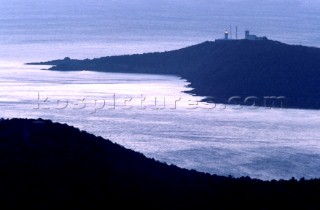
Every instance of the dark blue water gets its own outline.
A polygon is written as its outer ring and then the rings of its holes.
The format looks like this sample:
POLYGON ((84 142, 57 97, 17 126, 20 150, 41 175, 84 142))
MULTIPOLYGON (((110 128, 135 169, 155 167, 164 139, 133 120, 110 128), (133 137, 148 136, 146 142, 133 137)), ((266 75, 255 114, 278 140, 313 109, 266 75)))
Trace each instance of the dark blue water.
POLYGON ((320 118, 319 111, 306 110, 234 109, 230 106, 226 109, 203 109, 208 105, 200 102, 198 108, 189 107, 189 99, 193 104, 198 98, 181 92, 188 83, 178 77, 154 75, 139 75, 87 72, 57 72, 41 71, 39 67, 22 65, 26 62, 50 60, 67 56, 74 58, 91 58, 109 55, 127 54, 171 50, 222 37, 225 29, 231 29, 235 38, 235 26, 238 26, 239 38, 243 38, 244 30, 249 29, 252 33, 291 44, 300 44, 320 47, 320 3, 316 0, 288 0, 284 1, 266 0, 200 0, 196 1, 184 0, 129 0, 67 0, 0 0, 0 99, 1 117, 46 118, 72 125, 104 137, 156 159, 183 167, 220 175, 247 176, 263 179, 288 179, 292 177, 304 177, 309 178, 320 177, 320 135, 319 128, 320 118), (171 107, 154 109, 153 102, 155 98, 166 98, 168 102, 182 99, 178 110, 171 107), (38 108, 38 95, 50 98, 49 109, 38 108), (72 102, 84 99, 88 100, 88 106, 83 110, 74 109, 72 102), (145 95, 150 106, 148 109, 139 109, 141 96, 145 95), (109 109, 113 94, 117 94, 117 108, 113 110, 109 109), (124 107, 123 100, 133 98, 132 110, 124 107), (71 102, 63 109, 55 102, 71 102), (104 108, 101 104, 105 99, 109 104, 104 108))
POLYGON ((311 46, 320 46, 320 41, 318 37, 320 33, 320 3, 316 0, 287 0, 283 1, 273 0, 201 0, 197 1, 173 0, 134 0, 130 1, 120 0, 46 0, 42 1, 34 0, 0 0, 0 59, 27 60, 51 59, 66 56, 77 58, 96 57, 107 55, 139 53, 154 51, 161 51, 179 48, 209 40, 213 40, 222 37, 224 30, 232 28, 233 37, 235 37, 235 26, 238 26, 239 38, 243 38, 245 29, 249 29, 252 33, 291 44, 301 44, 311 46))

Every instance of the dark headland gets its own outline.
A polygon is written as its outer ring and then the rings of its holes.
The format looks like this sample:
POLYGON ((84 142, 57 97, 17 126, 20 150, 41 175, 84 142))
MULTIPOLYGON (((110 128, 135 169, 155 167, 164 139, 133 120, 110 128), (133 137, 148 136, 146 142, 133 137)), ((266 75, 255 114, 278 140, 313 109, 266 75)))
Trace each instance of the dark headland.
POLYGON ((296 45, 290 45, 275 41, 264 39, 259 41, 245 40, 219 41, 207 42, 177 50, 163 52, 129 55, 105 57, 92 59, 78 60, 68 58, 46 62, 32 63, 33 64, 44 64, 53 65, 52 70, 72 71, 77 70, 90 70, 107 72, 166 74, 177 75, 189 81, 194 89, 192 92, 197 95, 209 97, 208 101, 219 103, 226 103, 262 106, 271 106, 293 108, 320 109, 320 50, 319 48, 296 45), (236 96, 230 102, 230 98, 236 96))
POLYGON ((311 180, 297 179, 274 181, 267 181, 255 180, 248 177, 236 178, 211 175, 181 168, 156 161, 145 156, 104 139, 64 124, 54 123, 47 120, 17 119, 5 120, 1 119, 0 124, 0 202, 1 209, 146 209, 259 209, 320 209, 319 197, 320 193, 320 179, 311 180))

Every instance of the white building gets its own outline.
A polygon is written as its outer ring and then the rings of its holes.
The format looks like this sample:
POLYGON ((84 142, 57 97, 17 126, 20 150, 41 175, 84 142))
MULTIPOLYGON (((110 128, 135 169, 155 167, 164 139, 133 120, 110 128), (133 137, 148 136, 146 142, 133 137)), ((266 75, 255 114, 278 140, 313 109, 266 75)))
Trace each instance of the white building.
POLYGON ((227 40, 229 39, 228 35, 229 36, 228 30, 225 31, 225 35, 224 39, 227 40))
POLYGON ((259 37, 255 35, 251 34, 250 34, 249 30, 246 30, 245 33, 245 39, 248 40, 264 40, 268 38, 265 37, 259 37))
MULTIPOLYGON (((255 35, 251 34, 250 34, 249 30, 246 30, 245 33, 245 38, 243 39, 248 40, 267 40, 267 37, 263 36, 265 37, 259 37, 255 35)), ((224 34, 224 38, 218 39, 215 40, 218 41, 227 41, 238 40, 236 39, 238 38, 234 39, 233 39, 229 37, 229 31, 227 30, 225 30, 224 34)), ((237 34, 236 36, 237 37, 237 34)))

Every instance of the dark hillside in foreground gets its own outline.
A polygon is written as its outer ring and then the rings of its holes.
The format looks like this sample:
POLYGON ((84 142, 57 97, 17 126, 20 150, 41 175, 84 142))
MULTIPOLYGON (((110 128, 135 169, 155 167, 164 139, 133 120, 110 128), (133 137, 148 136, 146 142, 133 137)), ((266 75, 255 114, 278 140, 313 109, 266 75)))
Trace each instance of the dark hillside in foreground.
POLYGON ((158 162, 139 153, 124 148, 100 137, 97 137, 64 124, 55 123, 45 120, 35 120, 13 119, 11 120, 0 120, 0 193, 1 209, 16 209, 20 207, 27 209, 122 209, 128 206, 132 209, 285 209, 319 209, 320 180, 303 180, 277 181, 265 182, 248 178, 237 179, 206 174, 184 169, 158 162))
POLYGON ((284 97, 275 102, 275 106, 280 107, 280 102, 283 102, 283 107, 296 108, 307 108, 320 109, 320 49, 318 48, 291 45, 269 40, 258 41, 240 40, 235 40, 233 41, 224 41, 206 42, 196 45, 178 50, 159 53, 149 53, 138 55, 112 56, 94 59, 78 60, 68 59, 37 63, 35 64, 45 64, 54 65, 50 70, 90 70, 112 72, 167 74, 178 75, 188 80, 193 88, 195 88, 194 93, 201 96, 207 96, 211 98, 213 102, 242 104, 263 106, 271 106, 271 102, 264 103, 264 97, 284 97), (240 96, 236 100, 228 101, 232 96, 240 96), (247 101, 244 100, 251 96, 256 96, 247 101))

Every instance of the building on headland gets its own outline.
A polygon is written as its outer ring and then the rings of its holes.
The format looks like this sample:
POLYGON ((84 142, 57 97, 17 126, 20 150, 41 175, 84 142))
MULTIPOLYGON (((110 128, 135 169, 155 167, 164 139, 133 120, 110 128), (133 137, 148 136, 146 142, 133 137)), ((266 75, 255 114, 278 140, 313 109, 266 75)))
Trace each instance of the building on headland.
POLYGON ((228 30, 225 30, 225 35, 224 39, 227 40, 229 39, 229 35, 228 30))
POLYGON ((227 30, 225 30, 224 34, 224 38, 220 39, 216 39, 216 41, 229 41, 233 40, 233 39, 229 37, 229 31, 227 30))
POLYGON ((248 40, 265 40, 268 38, 264 36, 265 37, 259 37, 255 35, 249 33, 251 32, 248 30, 246 30, 245 33, 245 39, 248 40))
MULTIPOLYGON (((262 40, 267 40, 267 37, 263 36, 265 37, 259 37, 253 34, 252 33, 251 35, 249 30, 246 30, 245 33, 245 38, 243 39, 248 40, 253 40, 257 41, 262 40)), ((236 33, 236 39, 232 39, 232 36, 230 39, 228 30, 225 30, 224 37, 225 38, 220 39, 216 39, 216 41, 228 41, 237 40, 238 35, 236 33)))

